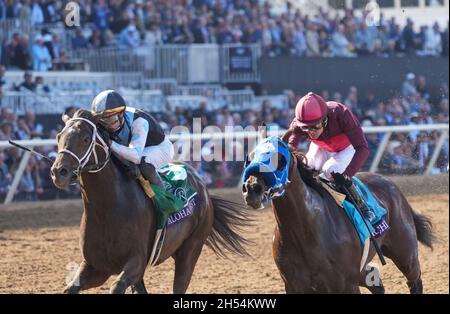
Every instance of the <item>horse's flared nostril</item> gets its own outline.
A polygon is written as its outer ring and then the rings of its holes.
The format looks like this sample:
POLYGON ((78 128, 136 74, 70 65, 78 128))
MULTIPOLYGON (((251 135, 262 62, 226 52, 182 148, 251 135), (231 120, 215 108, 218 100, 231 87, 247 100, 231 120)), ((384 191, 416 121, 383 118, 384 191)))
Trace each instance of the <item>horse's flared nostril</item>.
POLYGON ((61 168, 59 172, 61 176, 66 177, 68 174, 68 170, 65 168, 61 168))
POLYGON ((254 186, 253 190, 256 195, 260 195, 262 192, 262 188, 259 184, 255 186, 254 186))
POLYGON ((63 177, 63 178, 68 176, 69 172, 69 170, 65 167, 61 167, 57 168, 52 168, 51 171, 52 176, 54 177, 58 176, 63 177))
POLYGON ((245 182, 242 186, 242 191, 243 193, 247 193, 248 192, 247 185, 245 182))

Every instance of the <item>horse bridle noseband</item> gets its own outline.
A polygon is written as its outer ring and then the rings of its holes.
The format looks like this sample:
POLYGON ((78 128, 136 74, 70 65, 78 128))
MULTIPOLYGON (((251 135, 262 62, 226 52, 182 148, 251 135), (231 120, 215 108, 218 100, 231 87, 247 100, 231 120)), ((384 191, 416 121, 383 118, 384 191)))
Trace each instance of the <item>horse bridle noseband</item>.
MULTIPOLYGON (((279 188, 280 187, 274 188, 270 187, 270 188, 264 191, 263 192, 263 198, 268 199, 270 199, 273 195, 274 194, 278 192, 279 188)), ((300 154, 297 154, 290 152, 291 156, 293 159, 293 164, 292 169, 290 168, 288 170, 290 175, 292 175, 292 170, 296 169, 297 165, 297 156, 300 154)), ((248 167, 247 166, 250 162, 247 155, 244 163, 244 167, 248 167)), ((286 184, 285 183, 284 188, 286 188, 291 182, 291 181, 288 176, 286 184)), ((301 154, 300 155, 303 159, 305 163, 306 166, 307 164, 307 160, 305 155, 301 154)))
MULTIPOLYGON (((108 145, 101 136, 99 136, 98 130, 96 125, 91 121, 87 119, 78 117, 68 120, 71 121, 83 121, 88 123, 93 129, 91 142, 87 150, 84 155, 80 158, 74 153, 67 149, 62 149, 58 151, 58 154, 62 153, 66 153, 72 156, 78 163, 78 168, 73 172, 78 178, 82 170, 83 171, 87 171, 91 173, 95 173, 100 171, 104 169, 110 159, 111 151, 108 145), (99 163, 96 150, 96 146, 100 146, 103 150, 107 156, 105 160, 100 162, 99 163), (94 156, 95 164, 86 166, 91 157, 92 153, 94 156)), ((61 133, 67 128, 73 125, 66 124, 61 133)))
MULTIPOLYGON (((279 188, 277 188, 273 189, 272 187, 267 190, 263 192, 264 198, 265 196, 268 200, 273 194, 278 192, 279 188)), ((288 169, 290 175, 292 175, 292 171, 291 170, 296 168, 297 166, 297 155, 291 153, 291 158, 293 158, 293 167, 288 169)), ((284 189, 286 189, 286 187, 290 185, 291 181, 289 177, 290 176, 288 176, 286 184, 284 185, 284 189)))

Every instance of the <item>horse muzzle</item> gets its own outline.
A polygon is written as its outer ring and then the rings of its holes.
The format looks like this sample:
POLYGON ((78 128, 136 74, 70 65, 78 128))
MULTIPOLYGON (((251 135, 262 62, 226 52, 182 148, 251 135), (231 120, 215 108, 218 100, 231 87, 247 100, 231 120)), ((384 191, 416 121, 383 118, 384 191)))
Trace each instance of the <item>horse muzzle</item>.
POLYGON ((56 165, 54 164, 51 169, 51 177, 54 184, 54 185, 60 189, 65 189, 72 183, 76 180, 78 176, 76 175, 75 171, 74 171, 63 165, 56 165))
POLYGON ((251 187, 249 187, 247 182, 244 182, 242 186, 242 192, 246 205, 251 207, 256 210, 262 209, 265 207, 262 203, 263 197, 262 193, 258 193, 254 191, 251 187))

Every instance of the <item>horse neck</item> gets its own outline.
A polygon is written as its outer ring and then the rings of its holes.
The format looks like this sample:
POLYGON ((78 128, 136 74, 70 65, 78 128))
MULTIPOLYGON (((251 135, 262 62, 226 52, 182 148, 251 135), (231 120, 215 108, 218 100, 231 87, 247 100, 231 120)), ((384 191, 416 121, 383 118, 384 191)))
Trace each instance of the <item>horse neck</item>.
POLYGON ((310 205, 313 204, 312 199, 312 194, 309 187, 304 182, 301 178, 298 170, 295 170, 291 179, 291 182, 287 188, 285 194, 281 197, 273 200, 272 204, 280 235, 284 238, 293 238, 294 243, 305 243, 302 241, 308 241, 309 244, 316 242, 318 233, 317 228, 317 219, 310 205))
POLYGON ((111 212, 110 208, 116 204, 117 196, 117 189, 115 183, 119 174, 119 172, 116 165, 110 160, 102 170, 94 173, 86 172, 82 173, 80 181, 85 214, 103 215, 106 213, 111 212))

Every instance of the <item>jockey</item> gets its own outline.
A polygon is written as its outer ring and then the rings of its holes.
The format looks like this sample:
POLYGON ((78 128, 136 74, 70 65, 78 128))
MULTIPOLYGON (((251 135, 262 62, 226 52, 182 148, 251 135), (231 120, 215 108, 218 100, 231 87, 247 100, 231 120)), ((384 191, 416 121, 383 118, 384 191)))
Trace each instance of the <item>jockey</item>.
POLYGON ((306 157, 309 166, 316 170, 322 171, 322 173, 328 180, 333 181, 333 175, 338 175, 340 179, 340 185, 345 185, 353 198, 359 204, 355 204, 360 208, 365 219, 370 222, 375 218, 374 214, 364 206, 359 206, 364 204, 352 183, 351 177, 361 169, 369 154, 368 144, 366 140, 359 121, 349 108, 340 103, 332 101, 327 102, 320 96, 310 92, 299 100, 296 106, 295 117, 290 126, 291 134, 289 138, 289 144, 297 151, 299 142, 303 139, 307 139, 311 142, 306 157))
MULTIPOLYGON (((174 148, 168 137, 166 137, 161 127, 152 115, 140 110, 126 105, 125 101, 121 95, 115 91, 111 90, 106 90, 99 93, 92 102, 91 109, 93 114, 100 117, 99 123, 109 132, 111 140, 111 150, 118 155, 118 157, 131 163, 132 171, 139 169, 143 177, 151 183, 164 188, 164 186, 157 170, 166 165, 171 161, 174 155, 174 148)), ((133 175, 137 176, 136 171, 133 175)))

